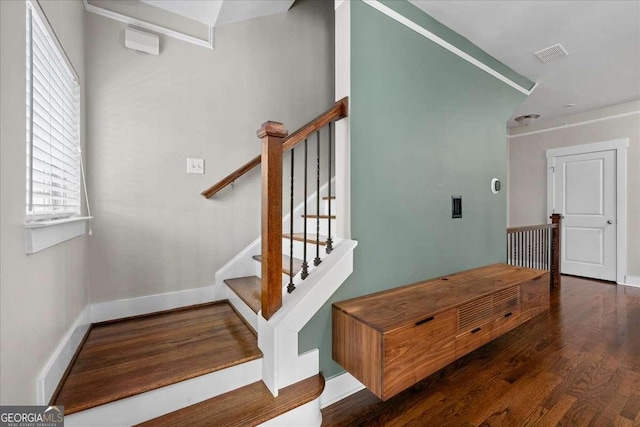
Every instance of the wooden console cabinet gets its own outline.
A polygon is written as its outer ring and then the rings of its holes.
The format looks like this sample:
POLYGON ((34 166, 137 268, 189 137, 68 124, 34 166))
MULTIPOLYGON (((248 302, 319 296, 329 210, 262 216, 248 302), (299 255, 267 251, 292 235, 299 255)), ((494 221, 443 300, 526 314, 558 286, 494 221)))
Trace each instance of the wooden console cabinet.
POLYGON ((386 400, 466 354, 505 333, 549 308, 549 272, 502 264, 495 264, 332 304, 333 359, 353 375, 381 399, 386 400))

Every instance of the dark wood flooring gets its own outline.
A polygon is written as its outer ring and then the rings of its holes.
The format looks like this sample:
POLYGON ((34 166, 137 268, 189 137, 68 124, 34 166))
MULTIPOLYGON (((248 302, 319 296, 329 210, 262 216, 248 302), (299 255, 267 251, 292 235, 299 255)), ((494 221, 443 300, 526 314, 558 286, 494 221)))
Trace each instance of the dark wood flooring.
POLYGON ((279 390, 279 397, 274 397, 261 380, 257 382, 216 397, 151 420, 141 424, 138 426, 151 427, 211 427, 215 426, 226 427, 239 427, 256 426, 313 400, 319 397, 324 389, 324 378, 319 374, 279 390))
POLYGON ((226 301, 188 308, 95 325, 90 331, 57 395, 52 401, 57 405, 64 405, 66 415, 199 376, 262 357, 255 336, 226 301))
POLYGON ((386 402, 382 402, 368 390, 361 391, 323 410, 323 426, 417 426, 421 427, 470 426, 640 426, 640 289, 613 285, 565 276, 560 291, 552 293, 550 310, 464 357, 386 402))

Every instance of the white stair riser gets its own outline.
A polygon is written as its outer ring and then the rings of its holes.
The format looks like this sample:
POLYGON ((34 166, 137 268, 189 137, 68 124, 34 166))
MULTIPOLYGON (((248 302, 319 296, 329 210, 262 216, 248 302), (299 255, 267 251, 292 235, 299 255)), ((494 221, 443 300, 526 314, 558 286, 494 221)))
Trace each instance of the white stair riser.
MULTIPOLYGON (((328 231, 329 222, 331 222, 331 234, 335 235, 336 227, 336 223, 335 219, 321 218, 319 219, 320 235, 329 235, 329 229, 328 231)), ((316 230, 318 225, 316 218, 310 218, 306 220, 307 226, 307 233, 316 235, 316 230)))
MULTIPOLYGON (((255 261, 256 265, 256 268, 255 275, 260 278, 262 277, 261 273, 262 269, 261 262, 255 261)), ((289 275, 282 273, 282 281, 283 285, 285 285, 289 283, 289 275)))
POLYGON ((64 421, 66 426, 92 427, 123 426, 134 425, 228 392, 260 380, 262 376, 262 358, 211 373, 163 387, 66 416, 64 421))
MULTIPOLYGON (((321 213, 324 214, 329 214, 329 201, 327 200, 322 200, 321 203, 321 213)), ((331 200, 331 209, 332 215, 336 215, 336 200, 331 200)))
MULTIPOLYGON (((293 257, 304 261, 304 243, 300 241, 294 240, 293 243, 293 257)), ((313 261, 316 256, 316 245, 311 243, 307 243, 307 261, 309 265, 313 265, 313 261)), ((289 256, 290 248, 290 239, 283 238, 283 253, 289 256)), ((320 245, 320 259, 324 258, 326 255, 326 246, 320 245)))

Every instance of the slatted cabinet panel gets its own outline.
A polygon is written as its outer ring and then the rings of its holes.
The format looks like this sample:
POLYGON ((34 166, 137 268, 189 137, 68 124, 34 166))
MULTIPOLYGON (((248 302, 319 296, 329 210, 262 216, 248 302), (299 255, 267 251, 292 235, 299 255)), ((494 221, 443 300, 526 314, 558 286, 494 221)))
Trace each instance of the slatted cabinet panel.
POLYGON ((340 302, 333 304, 333 358, 381 399, 386 400, 457 359, 514 328, 549 307, 549 272, 501 264, 496 264, 340 302))

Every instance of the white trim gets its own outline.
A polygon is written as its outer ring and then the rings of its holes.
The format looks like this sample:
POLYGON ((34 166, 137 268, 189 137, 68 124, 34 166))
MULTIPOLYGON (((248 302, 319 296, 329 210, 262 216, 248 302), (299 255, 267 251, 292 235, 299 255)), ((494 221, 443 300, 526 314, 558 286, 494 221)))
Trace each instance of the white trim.
MULTIPOLYGON (((351 239, 351 175, 350 168, 351 164, 350 157, 350 112, 349 116, 335 123, 335 175, 336 229, 336 237, 347 239, 351 239)), ((334 51, 335 59, 335 101, 351 95, 350 87, 351 79, 350 65, 351 57, 351 30, 350 26, 351 18, 351 1, 335 0, 335 47, 334 51)), ((348 107, 351 111, 351 101, 348 107)))
POLYGON ((128 426, 135 425, 228 392, 260 380, 262 359, 258 359, 166 386, 134 396, 102 405, 73 414, 65 416, 65 426, 99 427, 104 426, 128 426))
POLYGON ((25 249, 25 254, 32 254, 48 248, 68 240, 84 235, 86 232, 86 223, 91 217, 79 217, 69 219, 28 223, 24 225, 25 249))
POLYGON ((320 407, 323 409, 365 388, 366 387, 348 372, 344 372, 326 380, 324 390, 320 397, 320 407))
POLYGON ((623 283, 627 273, 627 197, 626 193, 627 189, 627 148, 630 140, 626 139, 626 146, 617 148, 616 151, 616 173, 617 171, 616 182, 617 185, 616 190, 616 229, 617 233, 616 238, 616 254, 617 258, 616 279, 616 283, 623 283))
POLYGON ((91 322, 94 323, 151 313, 215 301, 214 300, 214 286, 204 287, 186 290, 119 300, 92 304, 91 307, 91 322))
POLYGON ((620 283, 625 286, 636 287, 640 288, 640 276, 631 276, 627 275, 625 279, 625 283, 620 283))
POLYGON ((554 191, 553 178, 553 170, 555 158, 564 156, 612 150, 616 150, 616 282, 624 285, 627 269, 627 150, 629 146, 629 138, 620 139, 580 145, 569 146, 546 150, 547 164, 547 217, 553 212, 555 198, 554 191))
POLYGON ((88 3, 88 0, 82 0, 86 11, 130 25, 145 29, 160 34, 180 40, 192 44, 214 50, 214 29, 212 26, 208 26, 208 39, 206 40, 195 37, 164 27, 144 21, 125 15, 96 6, 88 3))
POLYGON ((282 307, 267 321, 260 315, 258 319, 258 344, 264 356, 263 369, 263 380, 271 392, 277 396, 277 390, 319 373, 319 350, 315 349, 299 355, 298 344, 299 332, 304 326, 342 284, 353 271, 353 251, 357 245, 356 241, 338 239, 330 256, 326 256, 322 261, 304 281, 298 276, 294 277, 295 292, 288 294, 284 289, 282 307))
POLYGON ((46 405, 52 397, 68 366, 80 345, 90 325, 90 306, 86 306, 73 323, 61 340, 51 356, 39 374, 36 381, 36 397, 38 405, 46 405))
POLYGON ((309 427, 320 427, 322 423, 322 414, 320 408, 319 398, 318 398, 282 414, 263 423, 256 427, 298 427, 302 426, 309 427))
POLYGON ((363 0, 364 3, 372 7, 423 36, 484 71, 515 89, 524 94, 529 96, 536 85, 528 90, 519 85, 500 73, 458 48, 395 11, 376 0, 363 0))
POLYGON ((90 216, 85 217, 74 217, 61 219, 42 221, 34 221, 25 223, 24 227, 28 229, 41 228, 54 226, 69 223, 80 221, 86 221, 94 218, 90 216))
POLYGON ((640 110, 636 111, 633 111, 599 118, 572 123, 569 124, 567 123, 560 124, 552 127, 528 132, 521 133, 513 135, 507 135, 508 139, 541 133, 553 131, 563 129, 575 127, 598 122, 630 116, 640 114, 640 110))
POLYGON ((546 150, 546 157, 549 158, 572 155, 603 151, 625 149, 629 147, 629 140, 625 138, 626 139, 620 139, 601 142, 577 145, 569 146, 546 150))

